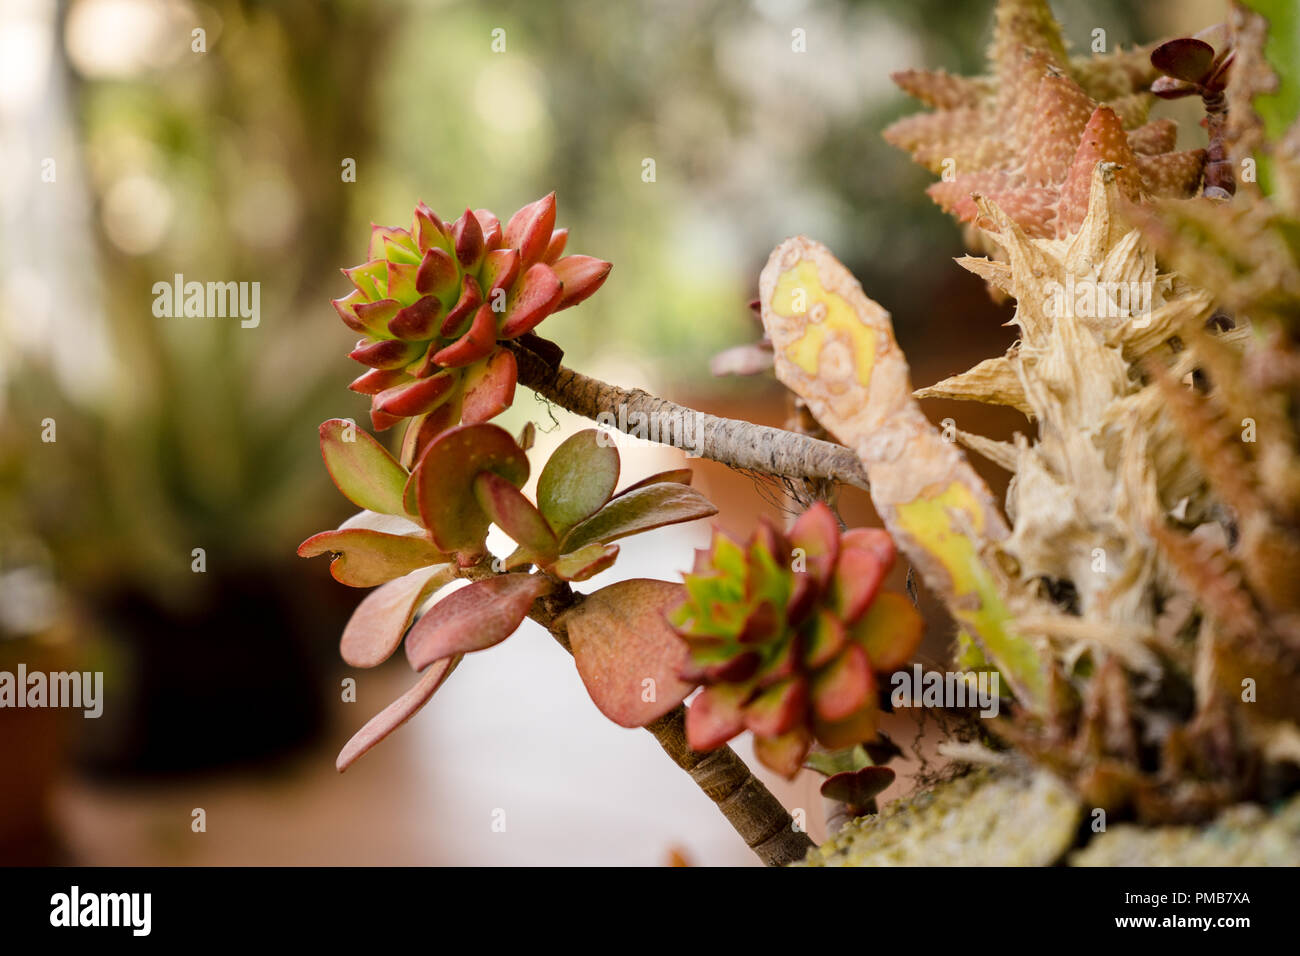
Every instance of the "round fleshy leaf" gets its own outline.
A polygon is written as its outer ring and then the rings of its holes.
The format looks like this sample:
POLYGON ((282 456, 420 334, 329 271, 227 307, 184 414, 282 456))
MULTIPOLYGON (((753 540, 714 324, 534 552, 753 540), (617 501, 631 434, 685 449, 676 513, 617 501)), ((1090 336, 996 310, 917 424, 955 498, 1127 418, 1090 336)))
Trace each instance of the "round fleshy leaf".
POLYGON ((345 628, 340 644, 340 655, 352 667, 370 668, 386 661, 400 644, 418 608, 433 593, 456 578, 455 569, 449 564, 419 569, 385 584, 368 594, 354 611, 345 628))
POLYGON ((1189 37, 1169 40, 1155 48, 1150 55, 1152 65, 1166 75, 1191 83, 1199 83, 1211 69, 1215 58, 1215 50, 1210 44, 1198 39, 1189 37))
POLYGON ((573 528, 562 544, 564 552, 573 551, 593 542, 608 543, 617 539, 668 525, 709 517, 717 513, 717 509, 701 494, 688 486, 672 483, 657 483, 614 498, 599 511, 573 528))
POLYGON ((529 553, 535 563, 547 565, 558 556, 558 542, 555 534, 541 513, 514 485, 492 472, 486 471, 478 473, 474 483, 475 495, 480 507, 498 527, 529 553))
POLYGON ((534 600, 548 588, 546 579, 536 575, 510 573, 480 580, 450 594, 438 602, 415 623, 406 640, 406 653, 412 667, 419 670, 433 662, 452 656, 480 650, 496 645, 512 635, 525 618, 534 600))
POLYGON ((865 615, 854 627, 852 636, 865 650, 873 670, 879 673, 891 673, 903 667, 910 661, 920 644, 924 633, 924 620, 906 596, 893 592, 883 592, 878 594, 865 615))
POLYGON ((557 534, 563 536, 576 525, 594 514, 609 501, 617 484, 620 467, 619 453, 612 443, 602 444, 599 431, 587 428, 569 437, 551 455, 539 476, 537 492, 538 507, 557 534))
POLYGON ((683 593, 680 585, 649 579, 633 579, 605 587, 586 597, 578 608, 568 613, 564 619, 578 671, 595 705, 606 717, 623 727, 638 727, 654 721, 676 707, 695 686, 679 677, 688 666, 688 648, 667 623, 666 613, 682 601, 683 593))
POLYGON ((499 475, 519 488, 526 482, 529 472, 528 458, 508 433, 495 425, 477 424, 450 429, 431 442, 415 472, 416 496, 419 512, 436 545, 446 552, 482 553, 484 540, 491 521, 478 503, 474 493, 474 480, 480 471, 489 471, 499 475))
POLYGON ((328 473, 338 489, 359 508, 388 514, 403 514, 402 493, 408 474, 386 449, 368 433, 354 424, 340 419, 331 419, 320 426, 320 441, 322 454, 328 473))
POLYGON ((373 587, 403 576, 416 569, 446 562, 448 558, 423 537, 389 534, 363 529, 322 531, 299 544, 298 553, 300 557, 313 557, 329 553, 332 557, 330 572, 335 579, 348 586, 364 588, 373 587))
POLYGON ((408 720, 427 703, 459 663, 461 658, 457 657, 438 662, 427 669, 413 687, 368 722, 345 746, 336 760, 336 766, 339 772, 345 771, 378 743, 408 720))
POLYGON ((870 766, 858 770, 838 773, 831 776, 822 783, 820 790, 821 796, 858 808, 865 807, 878 795, 886 789, 894 782, 895 772, 886 767, 870 766))

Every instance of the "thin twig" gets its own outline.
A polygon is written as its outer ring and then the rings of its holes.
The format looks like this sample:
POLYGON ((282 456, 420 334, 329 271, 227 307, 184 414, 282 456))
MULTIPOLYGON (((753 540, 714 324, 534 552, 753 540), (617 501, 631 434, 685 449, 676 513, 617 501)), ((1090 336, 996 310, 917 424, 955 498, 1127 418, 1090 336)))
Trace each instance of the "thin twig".
POLYGON ((518 364, 518 381, 543 397, 569 411, 635 435, 688 450, 731 467, 765 474, 798 479, 821 478, 845 483, 867 490, 867 475, 856 453, 841 445, 778 428, 710 415, 650 394, 640 389, 623 389, 547 361, 523 344, 508 342, 518 364))

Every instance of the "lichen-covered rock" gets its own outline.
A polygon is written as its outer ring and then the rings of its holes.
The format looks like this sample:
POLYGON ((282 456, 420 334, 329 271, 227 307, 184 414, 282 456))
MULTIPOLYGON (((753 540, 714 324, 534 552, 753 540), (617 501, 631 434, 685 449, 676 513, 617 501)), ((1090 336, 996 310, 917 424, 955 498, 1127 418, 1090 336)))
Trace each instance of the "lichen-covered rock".
POLYGON ((1131 824, 1116 825, 1093 837, 1086 847, 1072 854, 1068 863, 1076 866, 1300 866, 1300 796, 1295 796, 1272 813, 1259 805, 1243 804, 1226 809, 1214 822, 1201 827, 1173 826, 1146 828, 1131 824))
POLYGON ((1079 802, 1063 784, 1046 772, 1015 773, 980 770, 903 800, 890 803, 880 814, 862 817, 844 826, 837 836, 811 851, 802 866, 1048 866, 1058 862, 1072 846, 1083 813, 1079 802))

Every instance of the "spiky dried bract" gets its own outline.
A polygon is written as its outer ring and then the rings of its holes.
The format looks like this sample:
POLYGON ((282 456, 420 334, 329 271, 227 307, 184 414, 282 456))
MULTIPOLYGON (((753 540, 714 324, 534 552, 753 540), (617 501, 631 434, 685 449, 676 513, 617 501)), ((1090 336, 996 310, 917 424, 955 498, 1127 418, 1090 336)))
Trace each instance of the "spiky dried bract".
POLYGON ((1076 59, 1066 58, 1061 32, 1044 0, 1001 0, 997 10, 989 79, 970 80, 939 72, 908 71, 894 76, 902 88, 937 109, 902 119, 885 130, 885 138, 944 179, 927 190, 934 200, 964 223, 976 218, 975 195, 989 197, 1031 237, 1062 237, 1077 229, 1086 211, 1092 171, 1098 161, 1117 163, 1122 191, 1133 202, 1152 196, 1188 196, 1196 194, 1201 179, 1204 151, 1173 152, 1175 128, 1167 119, 1146 124, 1147 88, 1156 75, 1147 48, 1076 59))
POLYGON ((609 263, 586 256, 562 256, 568 230, 554 230, 556 205, 553 193, 521 208, 504 226, 489 210, 468 210, 448 225, 423 203, 417 204, 411 229, 373 226, 367 262, 344 271, 356 290, 333 303, 345 325, 363 335, 350 357, 371 369, 353 382, 350 388, 370 396, 373 427, 381 431, 405 419, 414 419, 423 443, 462 420, 470 425, 487 421, 512 404, 517 375, 514 357, 500 342, 526 334, 552 313, 579 303, 600 288, 611 268, 609 263))
POLYGON ((795 775, 814 740, 836 750, 875 738, 878 712, 876 675, 895 671, 911 657, 922 636, 922 622, 909 601, 899 594, 879 592, 880 583, 894 560, 894 545, 882 529, 855 529, 841 535, 833 512, 819 501, 796 521, 787 536, 765 521, 743 545, 718 531, 709 550, 698 552, 694 570, 684 576, 686 598, 669 619, 690 649, 689 679, 707 685, 688 711, 686 729, 692 749, 713 750, 747 728, 756 734, 756 753, 764 764, 789 778, 795 775))

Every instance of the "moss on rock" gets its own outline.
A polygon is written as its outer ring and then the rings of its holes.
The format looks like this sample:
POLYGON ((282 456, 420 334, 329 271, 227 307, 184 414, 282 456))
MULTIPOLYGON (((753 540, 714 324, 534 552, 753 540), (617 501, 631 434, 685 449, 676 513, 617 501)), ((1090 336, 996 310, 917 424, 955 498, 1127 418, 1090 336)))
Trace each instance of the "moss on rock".
POLYGON ((1083 810, 1071 792, 1049 773, 998 773, 981 769, 911 797, 891 803, 879 814, 859 818, 845 825, 838 835, 812 851, 801 866, 1044 866, 1058 862, 1073 845, 1083 810))

